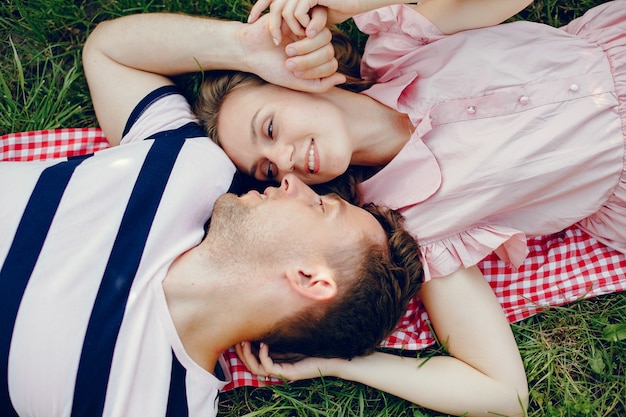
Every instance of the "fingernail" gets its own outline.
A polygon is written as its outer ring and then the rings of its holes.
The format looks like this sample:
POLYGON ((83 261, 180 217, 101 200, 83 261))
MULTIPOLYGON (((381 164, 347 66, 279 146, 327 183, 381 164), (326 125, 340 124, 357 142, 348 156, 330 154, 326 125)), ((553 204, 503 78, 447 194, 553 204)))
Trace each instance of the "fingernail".
POLYGON ((317 35, 317 31, 315 29, 311 29, 309 32, 309 37, 311 37, 311 38, 316 36, 317 35))
POLYGON ((286 67, 290 70, 292 70, 292 71, 296 69, 296 67, 295 63, 291 61, 287 61, 286 63, 286 67))
POLYGON ((278 46, 279 44, 279 42, 277 38, 273 37, 272 39, 275 45, 278 46))
POLYGON ((292 47, 287 47, 286 50, 286 54, 289 56, 295 56, 297 53, 296 49, 292 47))

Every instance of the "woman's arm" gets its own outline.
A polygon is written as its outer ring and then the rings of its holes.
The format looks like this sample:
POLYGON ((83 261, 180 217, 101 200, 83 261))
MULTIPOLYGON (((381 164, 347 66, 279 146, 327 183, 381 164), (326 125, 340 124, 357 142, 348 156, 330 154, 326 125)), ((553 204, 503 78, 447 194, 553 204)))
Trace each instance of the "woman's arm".
POLYGON ((417 360, 378 353, 369 357, 357 358, 338 372, 338 376, 358 381, 392 393, 426 407, 451 414, 458 415, 468 412, 472 416, 501 414, 509 416, 522 415, 526 407, 528 394, 527 381, 521 358, 509 324, 493 292, 476 266, 445 277, 435 278, 423 285, 419 295, 426 308, 438 338, 452 357, 434 357, 428 360, 417 360))
POLYGON ((238 347, 241 356, 252 371, 261 375, 282 375, 287 379, 298 379, 325 376, 334 376, 362 383, 400 397, 427 408, 454 415, 487 416, 499 415, 522 416, 527 405, 528 389, 523 364, 508 322, 494 294, 476 266, 445 277, 435 278, 423 285, 419 295, 424 303, 438 338, 447 348, 451 356, 441 356, 424 359, 407 358, 385 353, 377 353, 347 361, 335 359, 325 360, 310 358, 301 363, 289 364, 274 364, 267 355, 267 347, 262 347, 260 354, 261 364, 254 360, 248 347, 238 347))
POLYGON ((269 7, 270 18, 269 23, 270 31, 275 39, 281 40, 280 30, 284 22, 292 32, 304 36, 312 36, 324 27, 327 23, 334 24, 342 22, 355 15, 386 6, 402 3, 419 3, 413 7, 421 13, 444 33, 450 34, 465 30, 495 25, 500 23, 518 13, 530 4, 533 0, 426 0, 422 2, 389 0, 259 0, 253 7, 251 11, 249 21, 254 22, 260 17, 263 11, 269 7), (320 6, 328 9, 327 19, 315 18, 310 12, 320 6))
MULTIPOLYGON (((339 82, 343 82, 343 77, 333 72, 337 69, 328 31, 321 32, 318 37, 301 40, 290 46, 297 48, 297 64, 318 70, 309 72, 315 79, 296 78, 286 67, 287 56, 284 45, 275 46, 263 21, 253 25, 179 14, 156 13, 132 15, 101 23, 88 38, 83 51, 83 62, 95 110, 100 124, 108 139, 114 144, 119 143, 124 126, 131 112, 139 101, 149 93, 160 86, 172 84, 169 76, 203 70, 228 69, 252 72, 273 83, 311 91, 323 90, 339 82)), ((285 35, 287 41, 298 41, 285 35)))
POLYGON ((418 11, 444 33, 450 34, 465 30, 496 25, 515 15, 533 2, 531 0, 427 0, 414 7, 418 11))

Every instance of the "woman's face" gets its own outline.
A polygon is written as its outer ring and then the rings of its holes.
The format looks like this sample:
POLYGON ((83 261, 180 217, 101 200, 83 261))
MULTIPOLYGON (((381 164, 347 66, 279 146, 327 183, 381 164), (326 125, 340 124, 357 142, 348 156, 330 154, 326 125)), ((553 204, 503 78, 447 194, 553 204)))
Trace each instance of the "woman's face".
POLYGON ((241 171, 262 181, 271 181, 280 182, 286 173, 292 173, 308 184, 317 184, 326 182, 344 173, 349 166, 352 154, 352 148, 346 128, 346 121, 340 110, 327 95, 298 92, 269 84, 268 85, 242 88, 232 91, 223 102, 219 117, 217 128, 221 146, 241 171))

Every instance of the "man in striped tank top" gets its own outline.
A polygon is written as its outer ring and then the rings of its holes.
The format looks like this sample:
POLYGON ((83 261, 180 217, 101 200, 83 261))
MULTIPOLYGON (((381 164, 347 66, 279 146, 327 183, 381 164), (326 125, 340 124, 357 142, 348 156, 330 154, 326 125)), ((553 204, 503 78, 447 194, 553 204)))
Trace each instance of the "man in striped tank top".
MULTIPOLYGON (((398 247, 390 247, 389 238, 401 236, 405 253, 417 253, 414 240, 401 229, 401 219, 393 212, 355 207, 334 196, 320 196, 290 174, 278 186, 239 195, 234 166, 218 146, 207 138, 185 99, 167 76, 196 69, 191 49, 167 47, 156 38, 167 33, 143 29, 149 36, 141 41, 132 34, 150 21, 139 17, 126 23, 124 18, 101 25, 88 40, 84 53, 86 72, 99 123, 114 147, 90 155, 37 162, 0 164, 0 337, 0 414, 4 416, 215 416, 218 393, 231 378, 221 355, 226 348, 247 341, 265 342, 276 353, 349 358, 371 352, 393 329, 420 283, 421 269, 418 259, 399 256, 398 247)), ((230 23, 210 21, 201 41, 231 55, 224 41, 232 36, 230 23)), ((171 31, 186 32, 184 20, 173 19, 171 31)))

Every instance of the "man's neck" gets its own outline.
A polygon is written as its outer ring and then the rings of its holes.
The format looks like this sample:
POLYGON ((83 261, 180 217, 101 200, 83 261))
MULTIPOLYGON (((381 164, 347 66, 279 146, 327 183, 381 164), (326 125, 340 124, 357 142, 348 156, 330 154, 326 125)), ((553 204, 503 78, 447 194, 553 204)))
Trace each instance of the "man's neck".
POLYGON ((170 314, 179 337, 188 355, 201 367, 212 373, 219 357, 225 349, 232 345, 232 338, 235 333, 234 323, 229 322, 232 318, 227 314, 229 307, 227 302, 229 298, 226 293, 232 290, 212 284, 219 280, 211 278, 211 271, 202 265, 201 252, 195 248, 183 254, 173 262, 162 284, 170 314))
POLYGON ((220 267, 222 263, 211 259, 206 253, 207 248, 199 246, 184 253, 173 262, 163 282, 163 289, 171 317, 179 337, 188 355, 199 365, 212 373, 219 357, 225 350, 239 342, 256 337, 261 328, 263 318, 254 307, 259 296, 248 288, 243 279, 237 279, 243 274, 234 274, 223 271, 220 267), (255 294, 254 299, 250 299, 250 294, 255 294))

